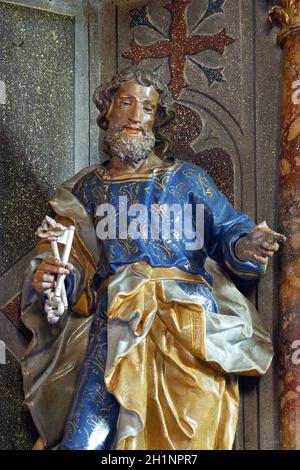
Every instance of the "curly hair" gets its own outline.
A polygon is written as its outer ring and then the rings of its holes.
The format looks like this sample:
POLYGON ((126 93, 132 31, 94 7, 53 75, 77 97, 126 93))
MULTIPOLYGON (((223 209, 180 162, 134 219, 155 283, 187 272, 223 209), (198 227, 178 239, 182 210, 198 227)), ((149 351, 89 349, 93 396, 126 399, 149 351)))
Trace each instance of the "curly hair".
POLYGON ((93 95, 93 100, 100 113, 97 119, 98 126, 102 129, 107 130, 108 126, 108 122, 106 116, 115 94, 122 83, 133 80, 139 84, 147 87, 152 85, 159 95, 159 99, 153 129, 156 140, 156 147, 162 146, 161 152, 164 156, 169 146, 169 139, 161 132, 161 128, 175 118, 175 111, 173 99, 167 86, 161 83, 157 76, 152 72, 136 65, 127 67, 115 74, 109 83, 97 87, 93 95))

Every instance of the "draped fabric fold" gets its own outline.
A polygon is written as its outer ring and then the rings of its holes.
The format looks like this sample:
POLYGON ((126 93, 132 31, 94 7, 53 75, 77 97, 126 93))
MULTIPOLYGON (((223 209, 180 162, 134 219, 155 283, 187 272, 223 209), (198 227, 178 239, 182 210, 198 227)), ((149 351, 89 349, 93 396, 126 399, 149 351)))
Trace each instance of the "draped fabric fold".
MULTIPOLYGON (((22 294, 22 320, 25 325, 32 333, 33 337, 26 351, 21 363, 22 367, 24 392, 25 398, 24 405, 30 410, 33 420, 42 440, 42 447, 51 448, 57 445, 63 434, 66 421, 80 371, 87 349, 90 329, 93 319, 91 308, 92 295, 89 282, 93 276, 98 259, 96 240, 91 219, 84 207, 72 194, 69 190, 73 184, 71 179, 59 188, 56 198, 50 203, 57 214, 56 220, 66 225, 75 224, 76 231, 71 254, 71 261, 77 267, 73 276, 73 290, 69 299, 72 306, 67 315, 63 316, 58 324, 50 325, 46 319, 43 301, 32 288, 32 277, 35 270, 43 258, 52 253, 50 242, 41 242, 36 249, 36 256, 31 262, 26 271, 22 294)), ((87 170, 83 170, 80 175, 85 174, 87 170)))
MULTIPOLYGON (((230 372, 236 372, 257 375, 264 373, 272 358, 272 349, 268 334, 260 326, 252 325, 251 318, 255 313, 255 309, 236 289, 230 280, 223 275, 223 296, 226 288, 234 295, 229 306, 223 302, 223 313, 218 314, 205 310, 199 301, 184 292, 177 281, 186 279, 186 274, 177 269, 177 279, 170 280, 165 269, 151 267, 145 263, 137 263, 121 267, 108 286, 108 355, 105 374, 105 382, 108 389, 116 398, 121 406, 116 442, 117 449, 232 449, 237 420, 239 399, 237 380, 230 372), (235 302, 243 304, 240 310, 233 309, 235 302)), ((213 263, 211 269, 217 272, 213 263)))

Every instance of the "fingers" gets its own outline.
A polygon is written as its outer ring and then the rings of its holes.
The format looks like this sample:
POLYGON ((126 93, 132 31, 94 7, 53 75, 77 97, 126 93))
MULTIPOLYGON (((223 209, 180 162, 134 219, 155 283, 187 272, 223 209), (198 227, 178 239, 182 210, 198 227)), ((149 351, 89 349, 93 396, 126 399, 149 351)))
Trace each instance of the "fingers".
POLYGON ((266 265, 268 261, 268 258, 257 252, 249 249, 248 250, 244 250, 243 256, 243 260, 244 259, 251 262, 257 263, 257 262, 261 264, 266 265))
POLYGON ((268 258, 272 258, 275 252, 279 251, 279 244, 277 243, 272 244, 264 242, 262 244, 257 247, 254 251, 252 255, 255 261, 265 265, 266 263, 267 265, 268 258))
POLYGON ((70 270, 62 266, 66 266, 64 264, 61 266, 62 265, 44 264, 38 268, 38 271, 47 273, 58 274, 64 274, 68 275, 70 272, 70 270))
POLYGON ((34 288, 38 293, 44 295, 46 290, 53 290, 55 287, 55 282, 48 281, 44 281, 35 277, 34 276, 32 284, 34 288))
POLYGON ((265 265, 268 263, 268 259, 266 256, 266 258, 262 256, 258 255, 254 253, 253 252, 253 257, 254 261, 259 263, 263 265, 265 265))
POLYGON ((60 260, 52 256, 49 256, 45 257, 43 261, 44 261, 51 265, 58 266, 66 268, 71 271, 75 270, 75 268, 73 264, 71 263, 70 262, 65 264, 60 260))
POLYGON ((54 287, 54 283, 45 282, 41 282, 40 285, 43 290, 48 289, 53 289, 54 287))
POLYGON ((43 259, 42 263, 45 262, 49 263, 48 264, 60 266, 65 266, 65 265, 62 261, 57 258, 56 258, 53 256, 47 256, 43 259))
POLYGON ((265 229, 260 231, 261 236, 265 239, 265 241, 272 244, 272 243, 279 242, 285 242, 286 240, 286 236, 277 232, 266 230, 265 229))
POLYGON ((42 271, 37 270, 35 275, 35 279, 38 281, 48 282, 53 283, 55 279, 56 278, 52 275, 45 273, 42 271))
POLYGON ((281 242, 286 242, 287 239, 285 235, 275 232, 273 232, 274 241, 281 242))
POLYGON ((274 253, 274 251, 269 251, 262 249, 260 249, 255 252, 258 256, 261 256, 265 258, 269 258, 273 257, 274 253))
POLYGON ((56 285, 56 277, 60 274, 65 275, 69 275, 75 268, 72 263, 64 263, 53 256, 46 256, 43 260, 39 265, 37 269, 34 274, 32 283, 34 288, 37 292, 41 294, 45 294, 47 290, 53 290, 56 285))
POLYGON ((235 246, 235 252, 238 258, 242 260, 247 260, 264 265, 264 266, 268 263, 268 259, 273 257, 273 256, 279 249, 279 243, 287 241, 285 235, 273 231, 264 221, 253 228, 249 235, 245 237, 241 237, 237 242, 235 246))
POLYGON ((263 222, 255 226, 253 230, 253 235, 258 236, 262 235, 263 237, 265 234, 266 241, 268 241, 272 243, 277 242, 286 242, 286 236, 280 233, 274 231, 267 225, 266 221, 263 221, 263 222))
POLYGON ((279 250, 279 245, 278 243, 270 244, 265 242, 262 244, 262 248, 267 251, 271 251, 276 252, 279 250))
POLYGON ((38 267, 37 271, 40 271, 48 273, 59 274, 64 274, 69 275, 70 271, 74 269, 74 266, 70 263, 66 264, 56 258, 52 256, 47 256, 38 267))
POLYGON ((279 250, 279 244, 277 243, 271 244, 267 243, 263 243, 258 247, 257 252, 257 254, 261 255, 264 257, 266 257, 271 258, 274 254, 276 252, 279 250))
POLYGON ((71 263, 68 263, 65 265, 68 270, 73 271, 75 270, 75 266, 71 263))

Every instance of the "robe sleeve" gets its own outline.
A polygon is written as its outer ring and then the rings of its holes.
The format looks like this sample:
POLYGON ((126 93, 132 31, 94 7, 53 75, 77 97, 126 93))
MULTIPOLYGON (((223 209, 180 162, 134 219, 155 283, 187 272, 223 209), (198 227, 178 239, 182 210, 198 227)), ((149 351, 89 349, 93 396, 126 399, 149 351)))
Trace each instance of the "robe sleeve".
MULTIPOLYGON (((78 236, 78 227, 76 228, 74 239, 69 261, 74 265, 75 269, 66 277, 65 282, 66 289, 69 305, 76 312, 86 316, 90 315, 90 307, 93 300, 92 286, 90 280, 94 272, 94 268, 91 263, 85 252, 78 236)), ((32 286, 32 281, 33 275, 38 266, 46 256, 52 255, 51 243, 47 241, 41 241, 36 248, 36 256, 32 261, 27 276, 27 289, 23 290, 23 299, 26 306, 38 299, 43 305, 48 297, 37 294, 32 286)), ((71 197, 73 204, 83 205, 88 214, 87 218, 92 214, 93 208, 89 202, 88 189, 89 176, 86 175, 79 179, 73 188, 71 197)), ((68 213, 59 214, 56 210, 51 210, 51 216, 61 223, 67 226, 74 223, 73 217, 68 218, 68 213)), ((59 245, 59 249, 62 255, 63 245, 59 245)), ((72 206, 68 201, 65 207, 72 206)), ((60 206, 58 203, 57 207, 63 207, 64 203, 60 206)))
POLYGON ((235 254, 234 248, 237 241, 243 236, 249 234, 256 224, 248 215, 235 209, 226 197, 219 191, 211 178, 202 170, 198 178, 198 181, 200 177, 202 194, 200 198, 198 193, 198 202, 204 202, 204 233, 205 245, 208 256, 227 270, 242 278, 259 278, 265 271, 266 267, 258 263, 240 260, 235 254))

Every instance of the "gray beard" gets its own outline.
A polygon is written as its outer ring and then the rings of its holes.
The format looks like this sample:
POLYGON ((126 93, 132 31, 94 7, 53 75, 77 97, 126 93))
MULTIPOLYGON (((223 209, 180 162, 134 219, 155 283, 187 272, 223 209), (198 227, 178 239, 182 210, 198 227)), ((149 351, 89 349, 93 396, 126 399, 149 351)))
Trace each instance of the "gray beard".
POLYGON ((150 132, 136 136, 124 134, 120 128, 110 127, 107 131, 104 141, 105 145, 109 148, 112 157, 118 157, 122 162, 126 162, 130 161, 136 163, 146 159, 155 145, 155 139, 154 134, 150 132))

